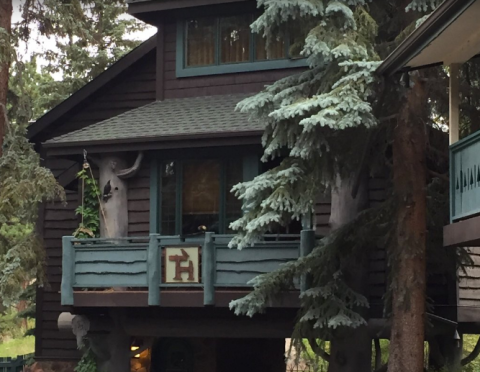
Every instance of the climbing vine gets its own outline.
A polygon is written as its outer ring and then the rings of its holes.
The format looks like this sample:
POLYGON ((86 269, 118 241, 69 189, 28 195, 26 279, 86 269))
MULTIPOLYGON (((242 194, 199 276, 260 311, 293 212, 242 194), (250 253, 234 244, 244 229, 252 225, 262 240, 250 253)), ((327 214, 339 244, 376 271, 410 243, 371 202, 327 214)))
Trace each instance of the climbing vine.
POLYGON ((81 221, 79 226, 73 235, 77 238, 94 238, 99 236, 100 221, 99 216, 99 201, 100 193, 97 181, 94 177, 89 164, 85 162, 81 171, 77 173, 77 178, 81 181, 82 197, 81 205, 75 211, 77 215, 81 215, 81 221))

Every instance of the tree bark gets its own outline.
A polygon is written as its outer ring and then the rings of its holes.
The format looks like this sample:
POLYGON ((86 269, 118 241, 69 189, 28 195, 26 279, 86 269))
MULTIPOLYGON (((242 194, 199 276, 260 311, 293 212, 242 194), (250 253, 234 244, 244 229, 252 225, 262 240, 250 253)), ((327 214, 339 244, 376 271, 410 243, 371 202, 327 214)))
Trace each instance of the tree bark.
POLYGON ((99 177, 101 197, 100 224, 100 236, 103 238, 118 238, 127 237, 128 233, 128 199, 127 195, 128 187, 127 181, 119 178, 116 173, 126 168, 126 161, 121 155, 105 155, 98 162, 100 177, 99 177), (105 197, 103 194, 105 186, 110 181, 111 191, 109 196, 105 197))
MULTIPOLYGON (((331 351, 328 372, 371 372, 372 340, 369 334, 367 326, 362 326, 356 329, 342 328, 335 330, 331 342, 331 351)), ((336 186, 332 191, 332 213, 330 219, 330 225, 333 230, 337 229, 351 221, 368 205, 368 180, 366 176, 362 176, 359 188, 355 198, 351 196, 357 177, 353 172, 350 177, 341 178, 337 175, 336 186)), ((350 270, 344 273, 347 284, 356 292, 367 295, 368 287, 368 253, 366 249, 352 257, 346 257, 345 260, 351 260, 348 264, 350 270)), ((358 310, 367 321, 368 309, 362 308, 358 310)))
MULTIPOLYGON (((0 157, 3 153, 3 143, 7 128, 6 115, 6 104, 8 87, 10 62, 11 57, 7 55, 8 56, 0 56, 0 157)), ((9 35, 11 32, 11 22, 13 9, 12 6, 12 0, 0 0, 0 27, 6 30, 9 35)))
POLYGON ((426 129, 422 119, 426 119, 427 98, 424 83, 417 78, 412 88, 408 91, 394 131, 393 152, 394 193, 397 203, 396 228, 390 256, 392 275, 392 323, 388 372, 422 372, 424 365, 424 349, 426 282, 426 129))

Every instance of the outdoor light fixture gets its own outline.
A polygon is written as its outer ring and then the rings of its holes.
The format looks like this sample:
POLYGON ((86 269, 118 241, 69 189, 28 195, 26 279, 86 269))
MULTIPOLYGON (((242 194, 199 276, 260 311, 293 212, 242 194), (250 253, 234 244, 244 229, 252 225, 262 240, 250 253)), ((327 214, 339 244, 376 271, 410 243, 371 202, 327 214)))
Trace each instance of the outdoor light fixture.
POLYGON ((454 340, 456 340, 457 345, 458 349, 461 345, 460 344, 461 338, 458 332, 458 330, 456 330, 454 336, 454 340))

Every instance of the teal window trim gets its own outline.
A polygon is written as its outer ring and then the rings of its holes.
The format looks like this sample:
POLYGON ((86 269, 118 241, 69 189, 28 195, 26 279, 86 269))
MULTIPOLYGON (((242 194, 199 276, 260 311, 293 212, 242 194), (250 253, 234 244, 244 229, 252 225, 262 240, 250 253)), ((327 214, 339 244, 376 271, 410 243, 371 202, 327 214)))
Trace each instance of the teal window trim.
POLYGON ((159 163, 157 159, 153 158, 150 164, 150 220, 149 226, 150 234, 154 234, 159 233, 160 225, 159 213, 161 204, 161 181, 159 163))
MULTIPOLYGON (((219 24, 219 20, 217 17, 216 22, 217 27, 216 38, 215 65, 194 67, 186 67, 185 63, 186 53, 186 45, 185 41, 186 29, 186 23, 183 19, 177 21, 176 59, 176 78, 234 73, 247 72, 262 71, 278 69, 287 69, 292 68, 307 67, 307 62, 305 58, 271 60, 261 61, 255 61, 254 50, 255 33, 251 33, 251 43, 250 62, 245 62, 229 64, 219 64, 220 49, 219 24)), ((288 44, 286 41, 286 51, 288 51, 288 44)))
MULTIPOLYGON (((153 159, 151 164, 150 185, 150 233, 157 233, 162 234, 162 180, 161 171, 164 161, 157 159, 153 159)), ((219 219, 219 234, 225 234, 228 228, 226 220, 226 208, 227 186, 227 167, 228 159, 218 159, 220 166, 219 219)), ((182 213, 183 173, 183 160, 165 160, 169 162, 174 161, 176 169, 175 196, 176 200, 175 209, 175 235, 182 235, 182 213)), ((243 181, 251 180, 259 172, 259 159, 257 155, 248 155, 243 158, 243 181)))

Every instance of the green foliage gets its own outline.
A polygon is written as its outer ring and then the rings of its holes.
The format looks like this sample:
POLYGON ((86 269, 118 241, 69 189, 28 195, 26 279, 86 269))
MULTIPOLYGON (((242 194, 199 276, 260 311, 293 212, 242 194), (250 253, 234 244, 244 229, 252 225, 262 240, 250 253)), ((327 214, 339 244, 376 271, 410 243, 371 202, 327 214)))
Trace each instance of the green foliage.
POLYGON ((97 364, 95 358, 95 356, 91 348, 88 348, 84 350, 81 358, 74 370, 76 372, 97 372, 97 364))
POLYGON ((251 316, 259 312, 263 312, 268 304, 279 294, 285 290, 292 289, 300 276, 308 272, 312 277, 312 287, 300 295, 301 307, 295 333, 297 339, 314 337, 325 340, 337 328, 343 326, 355 328, 366 324, 365 320, 358 312, 359 308, 368 308, 369 304, 366 298, 352 290, 344 281, 344 274, 348 272, 348 257, 354 261, 360 250, 364 251, 384 244, 389 235, 391 221, 389 204, 385 204, 378 208, 368 210, 362 213, 350 223, 340 228, 318 242, 313 251, 308 255, 297 260, 285 264, 278 270, 258 276, 249 283, 254 285, 254 291, 243 298, 231 302, 230 307, 237 314, 245 314, 251 316))
POLYGON ((25 136, 26 126, 19 124, 10 124, 7 128, 4 144, 4 152, 0 160, 0 293, 4 303, 9 304, 18 299, 23 284, 37 278, 41 284, 43 277, 43 251, 34 230, 37 217, 37 211, 39 204, 46 201, 65 200, 65 195, 63 189, 56 181, 50 170, 40 166, 40 158, 25 136))
POLYGON ((21 337, 9 340, 4 342, 0 342, 0 357, 15 357, 21 355, 25 355, 30 354, 34 352, 35 344, 35 340, 34 336, 29 336, 25 337, 21 337))
POLYGON ((44 87, 49 93, 47 109, 51 108, 65 99, 103 71, 109 66, 139 44, 139 40, 132 40, 125 36, 145 28, 144 24, 133 18, 125 17, 127 8, 125 0, 70 0, 59 2, 55 0, 36 1, 32 0, 27 0, 23 3, 22 10, 23 16, 22 21, 15 25, 12 31, 17 39, 30 42, 37 34, 41 37, 51 37, 55 43, 55 47, 40 54, 47 64, 42 69, 42 75, 47 76, 61 75, 61 80, 50 80, 44 87))
POLYGON ((74 233, 73 235, 78 238, 93 238, 99 236, 100 221, 99 214, 99 203, 100 191, 96 179, 93 177, 89 163, 84 163, 84 168, 76 175, 82 182, 82 203, 76 210, 76 214, 81 216, 81 221, 78 229, 74 233))

